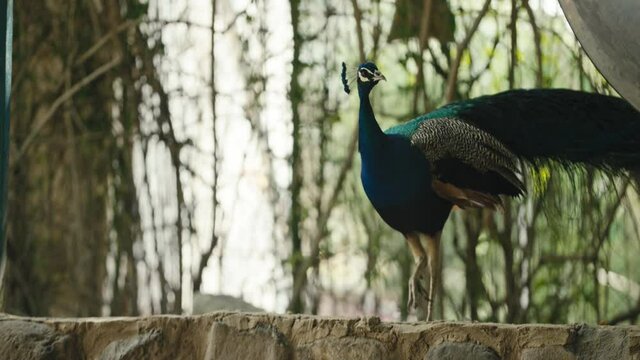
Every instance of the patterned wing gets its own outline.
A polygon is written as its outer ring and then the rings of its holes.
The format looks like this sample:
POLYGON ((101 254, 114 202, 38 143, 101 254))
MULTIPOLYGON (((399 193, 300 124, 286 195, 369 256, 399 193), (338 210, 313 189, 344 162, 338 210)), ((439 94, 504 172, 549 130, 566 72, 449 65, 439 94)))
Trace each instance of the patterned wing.
POLYGON ((434 177, 432 185, 437 194, 462 207, 484 207, 495 208, 501 206, 501 201, 498 195, 518 195, 524 192, 525 187, 518 177, 518 157, 489 133, 459 119, 454 117, 445 117, 423 121, 414 132, 411 137, 412 144, 420 149, 431 164, 434 177))

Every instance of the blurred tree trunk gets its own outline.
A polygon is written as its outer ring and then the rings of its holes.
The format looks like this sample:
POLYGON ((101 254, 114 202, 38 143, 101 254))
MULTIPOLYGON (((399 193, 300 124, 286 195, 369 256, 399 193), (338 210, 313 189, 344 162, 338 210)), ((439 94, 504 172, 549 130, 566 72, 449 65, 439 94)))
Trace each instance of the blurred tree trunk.
POLYGON ((292 139, 293 143, 290 161, 292 178, 290 187, 291 199, 291 204, 289 218, 289 232, 292 244, 291 261, 293 285, 292 296, 288 308, 290 312, 299 313, 304 311, 303 291, 306 280, 306 269, 303 264, 301 229, 302 213, 302 207, 300 195, 303 181, 302 159, 300 146, 301 138, 301 120, 299 110, 303 97, 303 90, 298 79, 302 71, 302 64, 300 60, 300 51, 302 44, 302 38, 300 32, 300 0, 291 0, 290 5, 290 14, 292 29, 292 39, 293 52, 291 77, 289 89, 289 98, 291 106, 292 122, 292 139))
POLYGON ((83 90, 90 90, 95 96, 93 101, 87 97, 60 100, 77 84, 103 64, 113 64, 110 70, 116 66, 117 51, 104 52, 84 63, 77 63, 79 53, 85 50, 110 27, 107 18, 91 27, 83 13, 95 11, 89 3, 51 1, 42 6, 15 6, 16 27, 14 65, 16 80, 14 87, 13 106, 16 111, 12 137, 17 150, 13 152, 11 164, 9 230, 9 264, 6 281, 6 311, 34 315, 100 315, 102 284, 105 278, 105 266, 107 226, 108 168, 99 164, 108 164, 110 155, 109 102, 103 100, 113 98, 111 87, 104 77, 85 85, 83 90), (35 135, 39 121, 51 110, 53 119, 41 127, 40 134, 35 135), (89 135, 103 135, 87 142, 89 135), (83 121, 90 113, 92 122, 83 121), (82 178, 76 175, 82 170, 82 178))
POLYGON ((141 238, 138 193, 135 183, 133 162, 134 144, 140 133, 141 76, 150 81, 155 73, 144 70, 156 50, 149 52, 147 40, 136 24, 146 15, 147 5, 135 0, 117 2, 53 1, 35 5, 22 3, 15 7, 14 71, 13 104, 15 120, 11 134, 14 147, 10 164, 8 249, 9 257, 5 288, 6 311, 20 314, 70 316, 99 316, 107 307, 113 315, 134 315, 138 313, 139 257, 135 250, 141 238), (106 266, 111 252, 114 277, 109 280, 106 266))

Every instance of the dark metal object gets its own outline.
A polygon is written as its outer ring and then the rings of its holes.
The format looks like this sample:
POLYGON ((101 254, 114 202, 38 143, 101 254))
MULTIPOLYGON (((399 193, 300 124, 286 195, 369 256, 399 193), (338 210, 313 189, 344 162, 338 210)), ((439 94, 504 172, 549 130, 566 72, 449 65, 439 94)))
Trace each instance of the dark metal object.
POLYGON ((623 97, 640 110, 640 0, 617 0, 613 1, 593 0, 558 0, 570 25, 587 54, 602 74, 623 97))
POLYGON ((9 145, 9 116, 10 100, 12 56, 12 26, 13 21, 12 12, 12 0, 0 0, 0 288, 3 276, 6 254, 5 238, 7 211, 7 177, 9 145))

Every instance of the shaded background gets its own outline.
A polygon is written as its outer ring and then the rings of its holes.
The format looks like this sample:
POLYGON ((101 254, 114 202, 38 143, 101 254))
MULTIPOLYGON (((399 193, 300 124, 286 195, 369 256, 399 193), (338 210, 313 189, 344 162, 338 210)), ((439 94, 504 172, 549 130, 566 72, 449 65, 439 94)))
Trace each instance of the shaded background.
MULTIPOLYGON (((190 0, 49 0, 15 5, 11 148, 9 169, 8 262, 3 288, 3 310, 15 314, 46 316, 90 316, 191 313, 200 293, 232 295, 268 311, 287 311, 331 315, 378 315, 385 319, 406 319, 407 282, 413 262, 402 236, 384 225, 366 199, 359 181, 359 161, 356 151, 357 96, 343 94, 339 78, 340 63, 345 60, 351 69, 366 59, 375 61, 389 81, 377 87, 371 99, 384 128, 453 101, 515 88, 562 87, 609 94, 613 91, 579 47, 555 0, 530 0, 350 0, 190 0)), ((443 234, 443 283, 436 318, 509 322, 635 322, 640 312, 640 232, 640 204, 638 194, 626 180, 610 178, 596 171, 580 170, 572 174, 547 166, 528 177, 529 197, 511 201, 504 212, 454 211, 443 234)))

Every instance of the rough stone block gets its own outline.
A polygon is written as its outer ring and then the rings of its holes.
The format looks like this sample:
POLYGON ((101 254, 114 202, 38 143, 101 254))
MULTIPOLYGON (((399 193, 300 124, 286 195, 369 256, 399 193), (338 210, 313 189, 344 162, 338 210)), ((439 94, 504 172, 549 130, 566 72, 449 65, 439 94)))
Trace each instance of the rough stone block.
POLYGON ((500 357, 490 348, 486 346, 473 343, 458 343, 446 342, 435 346, 429 350, 425 359, 426 360, 465 360, 469 359, 484 360, 500 360, 500 357))
POLYGON ((295 360, 330 360, 339 359, 362 360, 387 360, 389 356, 384 345, 377 340, 362 338, 346 337, 344 338, 330 338, 316 341, 311 344, 300 347, 296 353, 295 360))
POLYGON ((72 336, 59 334, 51 327, 45 324, 36 322, 16 320, 0 320, 0 358, 8 360, 47 360, 68 359, 73 357, 73 340, 72 336))
POLYGON ((205 360, 221 360, 252 359, 277 360, 286 360, 290 358, 290 350, 285 338, 278 331, 272 327, 267 325, 257 327, 251 330, 240 331, 220 322, 215 322, 211 328, 207 349, 205 355, 205 360))
POLYGON ((563 347, 559 346, 544 346, 546 347, 535 348, 531 348, 525 349, 522 353, 521 360, 575 360, 576 356, 572 353, 563 347))

